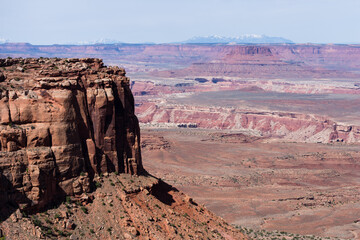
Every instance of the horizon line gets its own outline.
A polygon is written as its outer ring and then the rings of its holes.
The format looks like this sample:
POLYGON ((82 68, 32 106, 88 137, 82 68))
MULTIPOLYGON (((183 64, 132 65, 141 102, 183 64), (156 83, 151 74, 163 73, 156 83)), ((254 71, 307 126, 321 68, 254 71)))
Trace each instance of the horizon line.
POLYGON ((284 43, 278 42, 280 43, 250 43, 252 42, 246 43, 220 43, 222 42, 214 43, 206 43, 198 42, 200 43, 193 42, 195 43, 177 42, 165 42, 161 43, 147 42, 141 42, 137 43, 127 42, 105 43, 55 43, 39 44, 35 44, 28 42, 9 42, 11 41, 7 42, 0 43, 0 47, 1 45, 12 44, 26 44, 34 46, 52 46, 56 45, 75 46, 83 46, 106 45, 226 45, 230 46, 243 45, 360 45, 360 43, 330 43, 308 42, 304 43, 298 42, 284 43))

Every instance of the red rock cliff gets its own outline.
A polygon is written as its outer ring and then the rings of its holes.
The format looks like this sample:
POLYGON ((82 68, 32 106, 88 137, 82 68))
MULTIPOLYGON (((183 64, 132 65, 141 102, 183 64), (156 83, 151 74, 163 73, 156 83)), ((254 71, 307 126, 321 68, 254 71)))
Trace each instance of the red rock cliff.
POLYGON ((0 59, 0 205, 10 201, 29 207, 42 207, 59 196, 68 195, 79 195, 84 192, 90 191, 90 182, 95 173, 113 172, 139 174, 143 173, 140 149, 140 134, 138 121, 134 113, 134 100, 129 85, 129 78, 125 77, 125 70, 117 67, 105 67, 100 59, 41 59, 0 59))

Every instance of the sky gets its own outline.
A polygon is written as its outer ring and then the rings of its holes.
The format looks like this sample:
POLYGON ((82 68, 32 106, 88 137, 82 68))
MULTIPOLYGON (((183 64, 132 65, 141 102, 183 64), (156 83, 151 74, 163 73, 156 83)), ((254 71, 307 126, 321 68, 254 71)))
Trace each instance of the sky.
POLYGON ((123 42, 136 43, 148 42, 161 43, 183 41, 195 36, 221 35, 230 37, 245 34, 262 34, 270 36, 283 37, 298 43, 360 43, 360 0, 210 0, 79 0, 0 0, 1 11, 0 18, 0 41, 6 39, 11 42, 26 42, 34 44, 57 44, 87 42, 95 41, 101 39, 111 39, 123 42))

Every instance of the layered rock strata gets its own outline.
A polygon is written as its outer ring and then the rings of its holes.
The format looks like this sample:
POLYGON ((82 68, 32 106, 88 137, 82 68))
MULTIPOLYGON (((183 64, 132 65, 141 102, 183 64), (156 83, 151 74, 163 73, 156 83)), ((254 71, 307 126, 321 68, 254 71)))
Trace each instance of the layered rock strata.
POLYGON ((232 130, 239 131, 246 130, 258 136, 275 139, 283 141, 321 143, 330 143, 334 142, 347 143, 360 143, 360 126, 350 125, 343 125, 331 120, 327 117, 313 114, 289 113, 285 112, 257 111, 251 111, 247 109, 241 109, 221 107, 204 107, 187 105, 165 104, 160 104, 149 102, 141 104, 137 107, 138 115, 141 123, 148 124, 148 126, 165 127, 192 127, 210 129, 232 130))
POLYGON ((154 78, 163 77, 178 78, 199 76, 220 77, 232 77, 262 79, 276 79, 280 78, 293 79, 323 78, 328 79, 359 79, 358 70, 360 66, 360 49, 358 45, 310 44, 287 44, 281 45, 277 44, 241 45, 207 44, 119 44, 73 45, 33 45, 26 43, 7 43, 0 45, 0 56, 56 56, 67 57, 94 56, 102 58, 109 63, 122 64, 133 73, 140 72, 146 75, 150 74, 154 78))
POLYGON ((144 173, 141 160, 139 123, 134 113, 134 101, 124 69, 116 67, 105 67, 101 59, 50 59, 46 58, 34 59, 9 59, 0 59, 0 204, 11 202, 33 208, 40 208, 60 196, 69 195, 78 195, 91 190, 91 180, 96 173, 113 172, 136 174, 144 173))

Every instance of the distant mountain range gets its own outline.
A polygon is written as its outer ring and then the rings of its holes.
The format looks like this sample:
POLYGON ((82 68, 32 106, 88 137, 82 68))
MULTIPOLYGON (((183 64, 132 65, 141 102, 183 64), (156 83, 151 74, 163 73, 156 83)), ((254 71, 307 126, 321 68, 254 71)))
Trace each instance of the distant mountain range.
MULTIPOLYGON (((245 34, 240 36, 234 37, 227 37, 215 35, 209 36, 197 36, 181 42, 175 42, 173 43, 188 44, 263 44, 290 43, 294 43, 293 41, 280 37, 274 37, 263 35, 249 34, 245 34)), ((94 41, 69 42, 64 44, 59 45, 95 45, 100 44, 98 45, 107 44, 126 44, 126 42, 118 41, 120 40, 102 38, 94 41)), ((0 36, 0 44, 9 43, 9 40, 5 38, 0 36)), ((140 44, 154 44, 156 43, 150 42, 144 42, 140 44)))
POLYGON ((264 43, 295 43, 291 41, 291 40, 280 37, 274 37, 263 35, 249 34, 245 34, 240 36, 234 37, 227 37, 215 35, 209 36, 202 36, 194 37, 185 41, 181 42, 182 43, 209 43, 236 44, 242 44, 251 43, 255 44, 264 43))
MULTIPOLYGON (((242 44, 251 43, 255 44, 266 43, 295 43, 290 40, 280 37, 274 37, 263 35, 249 34, 245 34, 237 37, 227 37, 215 35, 209 36, 197 36, 182 42, 177 43, 206 43, 210 44, 212 43, 217 44, 215 43, 228 44, 242 44)), ((74 43, 72 44, 79 45, 83 45, 106 44, 123 44, 124 42, 112 39, 101 39, 94 41, 86 41, 74 43)), ((151 42, 145 42, 142 44, 156 44, 151 42)))

